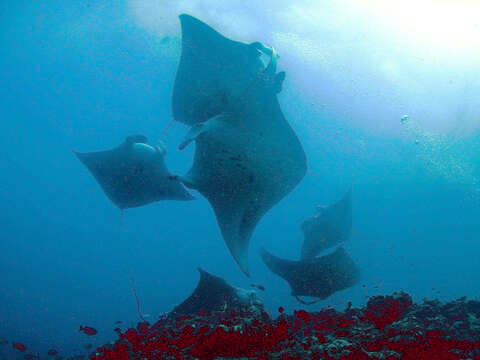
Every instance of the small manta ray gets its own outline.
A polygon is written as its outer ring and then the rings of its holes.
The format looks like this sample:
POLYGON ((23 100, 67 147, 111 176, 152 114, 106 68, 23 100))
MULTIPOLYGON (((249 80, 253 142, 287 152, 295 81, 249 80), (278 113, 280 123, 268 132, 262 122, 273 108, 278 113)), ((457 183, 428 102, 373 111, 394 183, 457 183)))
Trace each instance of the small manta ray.
POLYGON ((261 256, 263 261, 271 271, 281 277, 289 283, 292 290, 291 294, 300 302, 307 305, 316 303, 318 300, 310 302, 306 302, 300 299, 299 296, 306 296, 315 297, 319 299, 326 299, 334 293, 341 290, 354 286, 360 279, 360 273, 353 261, 342 247, 338 247, 333 253, 311 259, 296 261, 281 259, 271 254, 264 249, 261 250, 261 256))
POLYGON ((205 311, 211 312, 218 311, 224 311, 227 309, 235 309, 235 311, 251 311, 255 308, 263 308, 262 302, 258 299, 254 290, 248 290, 234 287, 230 285, 223 279, 209 273, 201 268, 197 268, 200 274, 200 279, 193 293, 185 300, 171 311, 168 315, 173 317, 193 315, 205 311))
POLYGON ((74 152, 84 165, 88 168, 110 200, 121 209, 137 207, 161 200, 178 200, 184 201, 195 199, 175 177, 171 175, 166 166, 164 160, 166 149, 162 146, 149 146, 145 135, 132 135, 127 137, 123 143, 113 149, 109 150, 84 153, 74 152))
POLYGON ((277 97, 285 76, 284 72, 276 73, 277 53, 258 43, 247 45, 227 39, 204 23, 190 16, 182 15, 182 55, 177 73, 172 101, 175 119, 192 127, 179 147, 180 151, 194 140, 196 145, 193 164, 188 173, 179 178, 185 185, 200 192, 210 203, 215 213, 223 238, 233 257, 245 275, 249 277, 248 262, 249 241, 257 224, 266 213, 296 187, 306 173, 306 156, 301 143, 283 115, 277 97), (263 52, 271 59, 266 67, 260 57, 263 52), (215 98, 217 92, 222 93, 222 100, 218 103, 215 98))
POLYGON ((317 206, 318 213, 304 221, 301 226, 304 236, 304 240, 301 252, 301 258, 302 260, 315 258, 321 252, 334 246, 336 246, 348 240, 351 232, 352 224, 352 198, 351 189, 337 202, 328 206, 317 206))

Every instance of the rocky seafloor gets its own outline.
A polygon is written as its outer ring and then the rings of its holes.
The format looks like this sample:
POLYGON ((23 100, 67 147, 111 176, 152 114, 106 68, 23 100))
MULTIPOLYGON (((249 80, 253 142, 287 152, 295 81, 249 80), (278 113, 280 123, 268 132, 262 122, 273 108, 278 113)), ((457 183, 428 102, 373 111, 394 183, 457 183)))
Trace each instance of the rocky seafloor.
POLYGON ((343 313, 330 308, 317 312, 296 311, 291 315, 283 314, 281 307, 279 315, 275 320, 261 308, 239 312, 234 309, 226 308, 221 311, 196 313, 190 316, 165 316, 153 324, 142 322, 135 327, 118 333, 118 339, 95 350, 90 356, 90 360, 123 359, 294 359, 389 359, 449 359, 480 359, 480 302, 463 298, 445 304, 435 300, 425 300, 420 304, 414 304, 410 296, 404 292, 386 296, 372 296, 363 308, 347 308, 343 313))

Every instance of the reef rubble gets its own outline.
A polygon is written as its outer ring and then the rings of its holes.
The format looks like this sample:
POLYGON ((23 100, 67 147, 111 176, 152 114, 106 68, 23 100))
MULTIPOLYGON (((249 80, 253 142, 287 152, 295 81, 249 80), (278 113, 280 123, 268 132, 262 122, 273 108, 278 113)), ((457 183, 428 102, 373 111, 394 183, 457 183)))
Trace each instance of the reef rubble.
POLYGON ((98 348, 88 357, 92 360, 127 359, 203 359, 207 360, 246 359, 306 359, 345 360, 379 359, 386 360, 403 359, 480 360, 480 301, 463 298, 446 303, 435 300, 425 300, 419 304, 414 304, 408 294, 400 292, 391 295, 370 297, 365 307, 359 308, 348 307, 343 313, 330 308, 315 312, 299 310, 290 315, 283 313, 283 309, 279 309, 280 315, 275 319, 258 306, 251 311, 226 307, 220 311, 203 311, 190 316, 163 315, 154 325, 144 322, 119 334, 118 339, 98 348))

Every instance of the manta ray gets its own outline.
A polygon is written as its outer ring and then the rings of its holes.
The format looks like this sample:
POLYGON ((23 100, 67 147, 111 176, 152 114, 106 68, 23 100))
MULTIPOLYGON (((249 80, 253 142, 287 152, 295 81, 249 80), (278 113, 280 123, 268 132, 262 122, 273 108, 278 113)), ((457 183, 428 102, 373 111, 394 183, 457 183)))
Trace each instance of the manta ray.
POLYGON ((306 296, 315 297, 319 299, 326 299, 334 293, 341 290, 354 286, 360 279, 360 273, 354 262, 342 247, 338 247, 333 253, 311 259, 296 261, 282 259, 271 254, 264 249, 261 249, 261 257, 263 261, 270 270, 288 282, 292 290, 291 294, 299 301, 305 304, 312 304, 317 301, 307 302, 300 299, 299 296, 306 296))
POLYGON ((171 311, 169 315, 176 317, 182 315, 192 315, 202 311, 223 311, 233 308, 237 310, 250 311, 257 309, 261 310, 263 307, 261 300, 256 295, 256 291, 237 288, 230 285, 223 279, 208 272, 201 268, 197 268, 200 274, 200 279, 193 293, 185 300, 171 311))
POLYGON ((228 40, 205 24, 189 16, 181 15, 183 33, 182 56, 175 84, 173 107, 176 120, 193 125, 178 148, 182 149, 195 140, 195 153, 192 167, 180 180, 188 187, 196 190, 206 197, 213 208, 223 237, 233 257, 245 275, 249 276, 248 265, 248 245, 255 227, 263 215, 294 189, 306 173, 306 155, 297 137, 282 113, 277 97, 285 77, 285 73, 276 73, 277 54, 275 50, 267 51, 262 44, 247 45, 228 40), (217 89, 225 95, 221 107, 208 107, 208 111, 201 110, 209 116, 199 116, 197 112, 189 113, 187 109, 198 103, 209 104, 217 89), (259 58, 259 48, 270 56, 269 65, 263 66, 259 58), (184 81, 191 76, 190 82, 184 81))
POLYGON ((328 206, 317 206, 317 214, 304 221, 301 226, 304 236, 304 240, 301 252, 301 259, 309 259, 313 258, 323 251, 348 240, 351 232, 352 224, 352 200, 351 189, 337 202, 328 206))
POLYGON ((84 153, 74 152, 79 159, 88 169, 97 181, 107 196, 115 205, 121 209, 136 207, 160 200, 178 200, 185 201, 195 199, 185 188, 168 170, 163 159, 167 150, 162 146, 151 146, 147 144, 148 138, 143 135, 132 135, 127 137, 125 141, 115 148, 108 150, 84 153))

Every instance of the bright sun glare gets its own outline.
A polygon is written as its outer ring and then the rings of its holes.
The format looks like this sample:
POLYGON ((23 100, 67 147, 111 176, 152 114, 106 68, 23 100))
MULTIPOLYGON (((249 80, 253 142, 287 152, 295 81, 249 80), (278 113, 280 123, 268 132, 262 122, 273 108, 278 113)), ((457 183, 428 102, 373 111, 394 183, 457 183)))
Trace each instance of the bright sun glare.
POLYGON ((457 51, 463 53, 474 53, 479 51, 480 46, 480 0, 406 0, 401 1, 393 0, 368 0, 359 2, 352 0, 351 4, 356 10, 375 17, 382 27, 391 34, 397 34, 412 44, 412 42, 441 51, 457 51))

